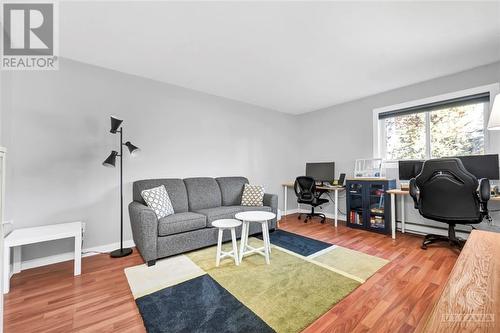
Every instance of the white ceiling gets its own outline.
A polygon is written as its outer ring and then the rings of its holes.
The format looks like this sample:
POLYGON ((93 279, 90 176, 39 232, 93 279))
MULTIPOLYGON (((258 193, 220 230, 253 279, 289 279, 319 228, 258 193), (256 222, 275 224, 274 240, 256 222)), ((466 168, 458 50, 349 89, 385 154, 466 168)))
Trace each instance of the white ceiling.
POLYGON ((61 56, 233 99, 284 112, 296 114, 310 111, 490 63, 500 60, 500 2, 244 2, 129 2, 114 1, 110 2, 63 2, 60 6, 60 44, 61 56))

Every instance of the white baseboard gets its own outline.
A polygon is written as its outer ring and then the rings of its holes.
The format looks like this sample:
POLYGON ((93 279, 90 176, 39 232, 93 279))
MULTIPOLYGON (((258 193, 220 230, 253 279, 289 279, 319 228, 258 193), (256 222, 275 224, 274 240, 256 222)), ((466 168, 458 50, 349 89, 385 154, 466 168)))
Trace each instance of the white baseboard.
MULTIPOLYGON (((74 252, 67 252, 65 253, 59 254, 45 257, 28 260, 21 262, 21 270, 23 270, 48 265, 66 261, 74 259, 74 252)), ((95 255, 101 253, 107 253, 117 249, 120 247, 120 242, 93 247, 82 249, 82 257, 86 257, 95 255)), ((133 240, 124 241, 124 247, 135 247, 133 240)))
MULTIPOLYGON (((405 223, 405 233, 420 235, 434 234, 446 236, 448 235, 448 231, 443 229, 428 225, 423 225, 411 224, 405 223)), ((467 239, 470 233, 456 230, 456 236, 462 238, 467 239)), ((397 230, 401 232, 401 222, 397 221, 397 230)))

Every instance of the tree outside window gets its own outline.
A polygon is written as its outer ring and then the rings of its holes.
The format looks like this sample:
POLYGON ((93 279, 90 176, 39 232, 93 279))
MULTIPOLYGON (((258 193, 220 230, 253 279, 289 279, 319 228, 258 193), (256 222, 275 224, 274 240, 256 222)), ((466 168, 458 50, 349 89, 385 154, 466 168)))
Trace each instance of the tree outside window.
POLYGON ((425 159, 452 156, 485 154, 485 144, 484 111, 487 104, 481 101, 480 103, 469 104, 447 107, 441 109, 402 115, 381 119, 384 129, 385 159, 392 160, 425 159))

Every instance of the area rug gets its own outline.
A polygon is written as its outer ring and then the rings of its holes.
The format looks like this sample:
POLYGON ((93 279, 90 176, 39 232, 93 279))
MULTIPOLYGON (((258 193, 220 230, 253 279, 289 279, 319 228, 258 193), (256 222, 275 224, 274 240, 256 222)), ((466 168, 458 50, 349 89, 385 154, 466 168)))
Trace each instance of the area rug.
MULTIPOLYGON (((282 248, 292 251, 303 256, 308 256, 332 246, 331 244, 296 234, 281 230, 277 230, 269 234, 271 243, 282 248)), ((262 239, 261 235, 256 238, 262 239)))
MULTIPOLYGON (((305 256, 272 244, 271 265, 266 265, 264 258, 259 255, 246 256, 238 267, 229 259, 222 260, 219 267, 215 267, 216 246, 161 260, 154 266, 139 265, 125 269, 127 279, 148 332, 300 332, 355 289, 379 268, 382 259, 371 256, 365 257, 356 270, 345 263, 351 258, 359 258, 359 251, 345 251, 339 247, 330 245, 315 253, 305 256)), ((262 246, 262 240, 251 237, 250 244, 255 247, 262 246)), ((223 244, 224 250, 229 250, 231 243, 223 244)), ((286 237, 294 237, 292 233, 286 237)))

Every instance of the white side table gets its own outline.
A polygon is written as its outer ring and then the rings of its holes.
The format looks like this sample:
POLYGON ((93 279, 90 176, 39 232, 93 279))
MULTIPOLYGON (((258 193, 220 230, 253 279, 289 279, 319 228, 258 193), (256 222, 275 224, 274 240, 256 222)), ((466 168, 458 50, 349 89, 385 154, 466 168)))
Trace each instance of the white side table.
POLYGON ((238 254, 237 245, 235 228, 243 223, 239 221, 234 219, 220 219, 212 222, 212 226, 218 228, 218 238, 216 260, 216 266, 218 267, 220 263, 220 259, 227 257, 231 257, 234 258, 235 264, 239 266, 239 261, 238 254), (229 252, 222 252, 222 245, 223 231, 225 230, 231 230, 232 244, 233 250, 229 252))
POLYGON ((4 269, 3 290, 4 294, 8 293, 10 288, 10 249, 14 247, 14 253, 13 272, 17 273, 21 271, 21 246, 24 245, 66 238, 75 238, 74 269, 74 276, 81 275, 81 256, 82 234, 82 222, 72 222, 66 223, 27 228, 15 229, 4 239, 4 269))
POLYGON ((264 256, 267 264, 270 264, 270 256, 271 251, 269 234, 268 221, 275 218, 276 216, 274 213, 261 211, 249 211, 245 212, 237 213, 234 217, 243 221, 240 249, 240 261, 242 261, 244 256, 248 254, 255 253, 260 254, 264 256), (254 248, 248 245, 249 223, 260 223, 262 230, 264 246, 260 248, 254 248))

